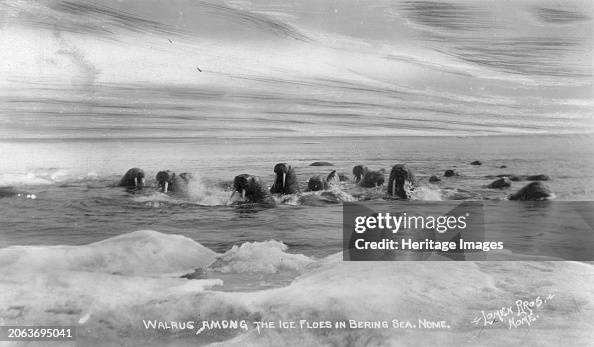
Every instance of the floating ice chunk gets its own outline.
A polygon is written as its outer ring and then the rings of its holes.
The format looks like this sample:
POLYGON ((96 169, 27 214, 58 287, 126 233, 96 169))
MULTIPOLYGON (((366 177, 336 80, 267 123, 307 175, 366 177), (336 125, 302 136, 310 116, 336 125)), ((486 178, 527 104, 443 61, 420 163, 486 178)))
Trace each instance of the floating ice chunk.
POLYGON ((288 248, 284 243, 272 240, 262 242, 244 243, 239 246, 235 246, 221 256, 209 269, 224 273, 236 273, 251 272, 274 273, 283 270, 301 271, 305 266, 314 262, 314 260, 302 254, 294 254, 286 253, 288 248))
POLYGON ((18 271, 45 271, 68 270, 96 272, 103 272, 122 275, 145 276, 179 276, 193 271, 197 268, 205 268, 215 260, 215 252, 184 236, 165 234, 148 230, 144 230, 121 235, 105 240, 87 245, 77 246, 14 246, 0 250, 0 267, 8 267, 18 271))

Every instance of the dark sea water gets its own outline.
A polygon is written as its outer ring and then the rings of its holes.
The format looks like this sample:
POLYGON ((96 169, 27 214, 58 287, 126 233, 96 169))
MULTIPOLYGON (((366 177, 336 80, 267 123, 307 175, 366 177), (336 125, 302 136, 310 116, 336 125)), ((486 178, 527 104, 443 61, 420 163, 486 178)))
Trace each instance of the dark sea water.
MULTIPOLYGON (((353 165, 364 164, 375 170, 384 169, 388 172, 396 163, 407 163, 424 184, 417 200, 484 200, 503 199, 529 182, 513 182, 512 188, 501 190, 484 188, 495 179, 486 177, 502 174, 530 175, 545 174, 553 178, 547 183, 560 201, 588 201, 594 198, 592 172, 594 168, 592 136, 511 136, 506 137, 413 137, 289 138, 223 139, 219 138, 92 141, 31 141, 3 142, 0 146, 2 155, 22 159, 6 166, 0 177, 2 185, 14 187, 22 196, 14 195, 1 199, 4 215, 1 246, 33 244, 85 244, 135 230, 150 229, 187 236, 217 251, 223 251, 240 242, 274 239, 288 243, 295 252, 320 256, 336 252, 340 247, 341 204, 314 204, 319 206, 309 206, 293 199, 275 208, 249 213, 226 204, 230 195, 229 184, 237 174, 246 173, 260 176, 269 187, 274 177, 272 169, 277 162, 288 162, 296 169, 302 189, 306 188, 308 179, 315 175, 327 175, 332 169, 350 176, 353 165), (115 186, 124 172, 132 166, 145 169, 149 186, 156 187, 155 174, 164 169, 195 174, 188 196, 168 196, 150 187, 140 192, 130 192, 115 186), (428 183, 428 177, 432 175, 442 176, 445 169, 456 169, 461 176, 443 179, 437 184, 428 183), (313 167, 308 165, 315 161, 330 161, 334 167, 313 167), (481 166, 469 165, 476 159, 483 161, 481 166), (27 198, 27 194, 35 194, 36 200, 27 198)), ((349 202, 365 192, 346 181, 341 188, 355 197, 345 198, 349 202)))

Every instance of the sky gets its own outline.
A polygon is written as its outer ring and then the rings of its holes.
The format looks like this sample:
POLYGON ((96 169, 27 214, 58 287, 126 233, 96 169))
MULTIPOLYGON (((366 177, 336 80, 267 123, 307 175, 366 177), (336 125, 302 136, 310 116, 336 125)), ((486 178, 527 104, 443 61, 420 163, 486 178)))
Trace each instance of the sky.
POLYGON ((469 0, 441 1, 281 1, 105 0, 101 1, 9 0, 0 3, 0 139, 172 137, 386 135, 484 135, 590 133, 594 130, 593 54, 592 1, 503 1, 469 0))

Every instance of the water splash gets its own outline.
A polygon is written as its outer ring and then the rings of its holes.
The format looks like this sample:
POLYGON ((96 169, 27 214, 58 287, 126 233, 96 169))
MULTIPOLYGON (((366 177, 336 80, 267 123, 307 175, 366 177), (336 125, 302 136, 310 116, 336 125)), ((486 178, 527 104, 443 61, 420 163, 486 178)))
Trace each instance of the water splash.
POLYGON ((230 195, 230 192, 216 185, 212 185, 205 181, 199 173, 195 173, 187 185, 189 200, 197 204, 207 206, 221 206, 226 205, 230 195))

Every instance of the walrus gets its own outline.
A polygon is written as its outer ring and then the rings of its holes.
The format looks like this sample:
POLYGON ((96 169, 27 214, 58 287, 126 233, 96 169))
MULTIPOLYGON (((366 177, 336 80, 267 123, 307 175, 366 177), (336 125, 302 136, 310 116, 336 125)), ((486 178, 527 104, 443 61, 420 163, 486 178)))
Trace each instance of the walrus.
POLYGON ((341 180, 339 175, 336 170, 331 171, 325 179, 320 176, 312 176, 308 182, 308 186, 307 191, 318 191, 327 190, 339 186, 341 180))
POLYGON ((329 188, 336 187, 334 186, 339 186, 340 182, 342 181, 340 173, 339 175, 336 170, 331 171, 326 178, 326 182, 327 182, 329 188))
POLYGON ((246 174, 242 174, 235 177, 233 183, 233 187, 234 191, 229 199, 230 202, 236 193, 241 193, 242 202, 261 203, 274 204, 274 201, 270 195, 264 187, 261 181, 258 177, 252 175, 246 174))
POLYGON ((383 172, 373 171, 369 170, 366 166, 362 165, 358 165, 353 168, 352 172, 355 177, 355 182, 359 184, 362 187, 368 188, 372 188, 380 186, 384 184, 385 178, 383 172))
POLYGON ((429 182, 433 183, 440 182, 441 180, 440 178, 435 175, 433 175, 429 178, 429 182))
POLYGON ((138 168, 130 168, 124 175, 119 182, 118 186, 125 187, 133 187, 138 189, 142 189, 145 184, 145 174, 143 170, 138 168))
POLYGON ((487 184, 487 188, 497 189, 501 189, 510 187, 511 185, 511 179, 508 177, 503 177, 491 182, 488 186, 487 184))
POLYGON ((320 191, 328 189, 328 183, 319 176, 314 176, 309 179, 308 184, 307 190, 310 191, 320 191))
POLYGON ((550 189, 546 185, 539 181, 535 181, 528 184, 515 193, 509 196, 509 200, 531 201, 535 201, 553 199, 554 195, 550 189))
POLYGON ((478 166, 482 165, 482 162, 478 160, 476 160, 472 162, 469 164, 472 165, 478 166))
POLYGON ((170 187, 168 186, 173 186, 173 178, 175 174, 172 172, 168 170, 162 170, 164 171, 159 171, 156 176, 157 183, 162 192, 168 192, 170 187))
POLYGON ((295 171, 291 167, 291 166, 285 163, 279 163, 275 165, 273 170, 276 176, 273 184, 270 190, 271 193, 276 194, 294 194, 300 191, 295 171))
POLYGON ((449 169, 444 172, 444 176, 447 177, 459 176, 459 173, 457 171, 452 169, 449 169))
POLYGON ((188 173, 182 173, 177 175, 169 170, 165 170, 157 173, 156 178, 158 185, 161 189, 162 192, 183 192, 187 191, 187 187, 192 177, 192 175, 188 173))
POLYGON ((394 165, 391 171, 388 186, 388 193, 390 196, 397 197, 403 199, 410 199, 416 183, 415 177, 412 171, 408 168, 406 164, 398 164, 394 165))
POLYGON ((335 165, 329 162, 321 161, 316 161, 318 162, 314 162, 309 165, 312 166, 333 166, 335 165))

